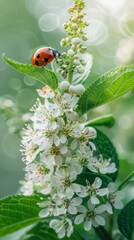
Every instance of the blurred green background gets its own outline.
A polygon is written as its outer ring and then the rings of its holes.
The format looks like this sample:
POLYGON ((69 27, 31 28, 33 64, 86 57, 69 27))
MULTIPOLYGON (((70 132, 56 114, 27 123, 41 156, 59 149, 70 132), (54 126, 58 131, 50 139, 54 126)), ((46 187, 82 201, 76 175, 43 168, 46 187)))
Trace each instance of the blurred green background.
MULTIPOLYGON (((73 0, 11 0, 0 0, 0 55, 5 52, 7 56, 24 63, 30 63, 32 54, 34 50, 42 46, 50 46, 63 51, 60 47, 60 40, 65 34, 62 28, 62 24, 68 20, 67 8, 73 4, 73 0)), ((7 195, 16 193, 19 187, 19 180, 23 179, 24 175, 24 166, 21 160, 21 156, 19 151, 20 147, 20 137, 18 133, 20 128, 22 128, 29 118, 29 109, 34 103, 37 96, 36 89, 43 86, 34 80, 19 73, 12 69, 0 58, 0 154, 0 193, 1 197, 7 195)), ((95 80, 97 76, 105 72, 113 67, 134 63, 134 0, 97 0, 91 1, 87 0, 87 18, 90 24, 87 30, 89 39, 87 42, 88 50, 93 56, 94 64, 90 76, 90 82, 95 80)), ((111 138, 115 145, 121 159, 119 181, 120 181, 134 169, 134 92, 131 92, 122 98, 111 103, 98 108, 90 113, 91 118, 100 116, 111 113, 116 117, 116 123, 113 129, 103 128, 104 132, 111 138)), ((131 185, 127 190, 127 198, 130 199, 134 193, 134 189, 131 185)))

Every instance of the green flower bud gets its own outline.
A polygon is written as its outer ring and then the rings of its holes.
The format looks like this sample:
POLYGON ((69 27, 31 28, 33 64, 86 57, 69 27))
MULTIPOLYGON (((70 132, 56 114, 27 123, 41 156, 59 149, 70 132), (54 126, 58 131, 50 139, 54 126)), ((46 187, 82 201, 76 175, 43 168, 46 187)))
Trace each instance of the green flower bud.
POLYGON ((72 44, 77 45, 80 43, 81 43, 81 39, 78 37, 74 38, 73 38, 71 42, 72 44))
POLYGON ((73 23, 71 27, 72 27, 72 28, 77 30, 78 29, 78 25, 75 23, 73 23))
POLYGON ((69 49, 67 53, 68 53, 69 56, 74 56, 75 52, 71 49, 69 49))
POLYGON ((77 66, 79 66, 80 65, 80 61, 76 59, 74 59, 73 63, 77 66))
POLYGON ((60 83, 60 87, 64 90, 68 90, 70 86, 70 83, 67 81, 63 81, 60 83))
POLYGON ((84 68, 80 67, 78 67, 76 68, 78 73, 81 74, 84 72, 84 68))

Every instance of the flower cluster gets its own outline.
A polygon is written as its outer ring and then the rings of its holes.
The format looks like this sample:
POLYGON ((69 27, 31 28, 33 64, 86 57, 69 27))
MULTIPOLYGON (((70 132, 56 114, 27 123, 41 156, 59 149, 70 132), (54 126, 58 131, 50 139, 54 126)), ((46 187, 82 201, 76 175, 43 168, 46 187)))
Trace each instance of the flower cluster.
MULTIPOLYGON (((64 23, 63 27, 64 27, 67 37, 62 39, 61 42, 61 46, 64 47, 69 46, 69 50, 66 52, 61 53, 61 57, 58 61, 58 65, 61 67, 56 70, 63 76, 64 80, 68 77, 69 82, 71 78, 70 73, 75 72, 81 75, 84 71, 84 67, 85 69, 86 62, 83 55, 87 49, 84 45, 83 47, 83 41, 87 40, 86 34, 83 29, 89 25, 87 21, 85 20, 84 19, 85 14, 83 11, 84 7, 85 9, 85 4, 84 0, 76 0, 74 1, 74 5, 73 7, 68 9, 68 11, 71 15, 68 23, 64 23)), ((92 61, 91 59, 90 57, 90 61, 92 61)))
POLYGON ((63 238, 65 236, 70 237, 73 232, 74 226, 83 222, 85 230, 90 230, 92 226, 96 227, 100 225, 105 225, 104 213, 112 214, 113 210, 113 207, 118 208, 122 207, 121 197, 120 193, 115 191, 111 182, 108 186, 103 186, 102 179, 96 176, 93 181, 87 178, 85 184, 80 184, 77 180, 83 172, 94 173, 101 173, 103 174, 116 172, 116 168, 115 164, 108 161, 101 156, 97 159, 96 152, 96 147, 92 140, 96 138, 96 130, 91 127, 85 127, 85 123, 87 116, 80 117, 76 110, 77 104, 79 97, 84 92, 84 87, 80 84, 73 86, 67 81, 64 81, 59 84, 59 88, 57 90, 53 91, 47 86, 38 92, 43 101, 38 99, 34 107, 32 108, 33 114, 31 118, 32 124, 26 127, 22 141, 22 148, 23 160, 26 165, 26 174, 21 191, 26 195, 30 195, 35 192, 41 194, 41 201, 39 205, 42 209, 40 212, 40 217, 44 218, 49 216, 53 217, 49 225, 55 230, 59 238, 63 238))

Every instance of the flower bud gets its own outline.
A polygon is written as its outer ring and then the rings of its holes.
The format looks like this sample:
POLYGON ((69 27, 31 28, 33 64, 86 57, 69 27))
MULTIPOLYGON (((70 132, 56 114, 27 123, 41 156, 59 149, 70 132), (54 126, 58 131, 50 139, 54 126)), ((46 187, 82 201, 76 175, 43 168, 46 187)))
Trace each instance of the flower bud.
POLYGON ((67 44, 66 39, 62 39, 60 43, 61 47, 65 47, 67 44))
POLYGON ((77 30, 78 29, 78 25, 75 23, 73 23, 72 26, 72 28, 77 30))
POLYGON ((82 36, 82 40, 85 41, 89 40, 88 39, 86 36, 82 36))
POLYGON ((79 66, 80 64, 79 60, 75 59, 73 60, 75 61, 73 61, 76 66, 79 66))
POLYGON ((68 90, 70 86, 70 83, 67 81, 63 81, 60 83, 60 87, 64 90, 68 90))
POLYGON ((86 64, 86 63, 82 58, 80 62, 80 63, 85 66, 86 64))
POLYGON ((87 47, 82 47, 80 50, 81 53, 85 53, 87 51, 87 47))
POLYGON ((75 93, 75 86, 71 85, 70 84, 69 92, 71 93, 75 93))
POLYGON ((64 51, 61 55, 62 57, 66 57, 67 53, 65 52, 64 51))
POLYGON ((79 84, 75 86, 75 93, 79 95, 83 94, 84 90, 85 92, 85 87, 81 84, 79 84))
POLYGON ((57 68, 56 71, 59 75, 61 73, 61 69, 59 68, 57 68))
POLYGON ((81 74, 84 72, 84 68, 80 67, 78 67, 77 70, 78 73, 81 74))
POLYGON ((81 39, 77 37, 75 38, 73 38, 71 42, 71 43, 76 45, 80 43, 81 43, 81 39))
POLYGON ((68 53, 69 56, 74 56, 75 52, 71 49, 69 49, 67 53, 68 53))

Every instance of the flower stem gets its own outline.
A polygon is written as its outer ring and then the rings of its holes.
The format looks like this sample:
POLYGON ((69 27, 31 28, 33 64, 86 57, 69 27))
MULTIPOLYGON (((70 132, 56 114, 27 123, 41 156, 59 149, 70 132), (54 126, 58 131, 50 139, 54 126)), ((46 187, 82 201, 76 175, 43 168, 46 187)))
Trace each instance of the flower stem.
POLYGON ((113 240, 111 236, 105 229, 106 228, 99 226, 101 227, 94 228, 97 234, 100 238, 100 240, 113 240))
POLYGON ((119 185, 118 190, 120 190, 126 186, 131 178, 134 176, 134 170, 123 182, 119 185))
POLYGON ((68 82, 71 83, 72 83, 73 71, 73 62, 71 58, 70 62, 68 74, 68 82))

